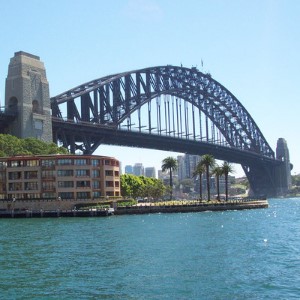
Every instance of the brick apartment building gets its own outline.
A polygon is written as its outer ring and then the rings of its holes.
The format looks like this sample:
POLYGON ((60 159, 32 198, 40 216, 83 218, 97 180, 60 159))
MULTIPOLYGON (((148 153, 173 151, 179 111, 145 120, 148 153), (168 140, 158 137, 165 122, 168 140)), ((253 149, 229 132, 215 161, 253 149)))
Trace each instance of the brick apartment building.
POLYGON ((110 157, 86 155, 44 155, 42 156, 20 156, 0 158, 0 199, 17 200, 49 199, 68 200, 94 200, 109 197, 120 196, 120 184, 119 161, 114 158, 110 157))

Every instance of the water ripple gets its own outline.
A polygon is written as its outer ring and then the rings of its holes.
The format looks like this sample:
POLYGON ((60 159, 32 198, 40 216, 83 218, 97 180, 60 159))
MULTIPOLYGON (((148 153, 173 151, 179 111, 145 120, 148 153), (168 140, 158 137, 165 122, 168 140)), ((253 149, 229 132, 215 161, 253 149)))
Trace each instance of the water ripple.
POLYGON ((24 219, 0 220, 1 233, 0 238, 0 295, 0 299, 273 299, 298 299, 300 294, 300 246, 299 225, 300 199, 271 200, 269 209, 220 212, 118 216, 106 218, 24 219))

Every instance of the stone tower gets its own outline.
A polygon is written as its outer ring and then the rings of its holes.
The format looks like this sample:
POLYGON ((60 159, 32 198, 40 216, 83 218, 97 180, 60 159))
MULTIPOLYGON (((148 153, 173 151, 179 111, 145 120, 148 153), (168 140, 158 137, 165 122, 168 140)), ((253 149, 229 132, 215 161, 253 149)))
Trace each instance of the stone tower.
POLYGON ((279 138, 277 142, 276 153, 276 158, 282 161, 283 163, 281 167, 281 180, 282 184, 280 185, 284 187, 284 192, 291 188, 292 183, 291 178, 291 171, 293 166, 291 165, 289 156, 289 152, 286 140, 283 138, 279 138))
POLYGON ((39 57, 22 51, 15 53, 14 57, 12 57, 8 69, 8 75, 6 81, 5 100, 5 104, 8 109, 17 111, 17 117, 9 128, 9 133, 20 138, 34 137, 42 140, 46 142, 52 142, 52 126, 50 106, 49 85, 46 76, 46 71, 43 63, 39 57))

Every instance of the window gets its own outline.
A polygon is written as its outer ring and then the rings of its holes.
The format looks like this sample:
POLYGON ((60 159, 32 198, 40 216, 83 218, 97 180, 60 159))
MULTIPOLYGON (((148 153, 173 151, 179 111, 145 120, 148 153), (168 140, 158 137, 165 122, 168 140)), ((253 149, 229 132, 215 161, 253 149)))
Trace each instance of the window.
POLYGON ((113 181, 106 181, 106 187, 114 187, 114 185, 113 181))
POLYGON ((89 199, 90 197, 90 192, 77 192, 77 198, 80 199, 89 199))
POLYGON ((76 172, 76 176, 79 177, 84 177, 89 176, 89 170, 83 170, 85 169, 80 170, 82 169, 77 169, 76 172))
POLYGON ((43 166, 47 166, 47 167, 56 165, 55 164, 55 160, 51 159, 53 160, 48 159, 50 160, 46 159, 48 160, 44 159, 46 160, 43 159, 41 162, 42 167, 43 166))
POLYGON ((57 195, 62 199, 73 199, 74 197, 74 193, 72 192, 61 192, 57 195))
POLYGON ((95 192, 93 192, 93 196, 94 198, 98 198, 101 197, 101 192, 97 191, 95 192))
POLYGON ((0 172, 0 181, 4 181, 6 178, 6 173, 4 172, 0 172))
POLYGON ((57 175, 58 177, 69 176, 73 176, 73 170, 57 170, 57 175))
POLYGON ((39 161, 37 160, 27 160, 26 162, 26 166, 31 166, 29 167, 34 166, 39 166, 39 161))
POLYGON ((55 171, 53 170, 43 170, 42 173, 42 177, 43 179, 48 178, 53 178, 55 175, 55 171))
POLYGON ((25 171, 24 176, 25 179, 36 179, 38 176, 38 172, 36 171, 25 171))
POLYGON ((95 189, 99 189, 100 187, 100 182, 98 181, 93 181, 92 183, 92 187, 95 189))
POLYGON ((87 159, 75 159, 74 162, 75 165, 87 165, 87 159))
POLYGON ((72 165, 72 159, 58 159, 58 165, 72 165))
POLYGON ((115 176, 118 177, 119 177, 119 171, 115 171, 115 176))
POLYGON ((58 181, 58 187, 65 188, 69 188, 74 187, 74 182, 72 181, 58 181))
POLYGON ((90 187, 90 181, 77 181, 76 183, 76 187, 78 188, 82 187, 80 188, 85 188, 90 187))
POLYGON ((25 190, 38 190, 38 183, 36 182, 25 182, 25 190))
POLYGON ((9 172, 8 175, 9 180, 15 180, 22 179, 22 173, 20 172, 9 172))
POLYGON ((119 187, 119 181, 115 181, 115 187, 119 187))
POLYGON ((42 185, 43 190, 51 190, 55 189, 55 183, 53 182, 43 182, 42 185))
POLYGON ((113 176, 113 171, 111 170, 106 170, 105 173, 106 176, 113 176))
POLYGON ((39 104, 37 100, 33 100, 32 103, 32 112, 34 113, 38 113, 39 111, 39 104))
POLYGON ((91 162, 92 162, 92 166, 99 166, 100 162, 98 159, 92 159, 91 162))
POLYGON ((23 161, 21 160, 18 160, 14 161, 10 161, 10 166, 13 167, 22 167, 23 165, 23 161))
POLYGON ((15 191, 22 190, 22 183, 18 182, 16 183, 9 183, 9 191, 15 191))
POLYGON ((40 194, 38 193, 29 193, 24 195, 26 195, 25 199, 26 198, 31 199, 39 199, 40 198, 40 194))
POLYGON ((42 193, 42 198, 45 199, 55 199, 56 197, 55 193, 42 193))
POLYGON ((97 178, 100 177, 100 170, 92 170, 92 176, 93 178, 97 178))
POLYGON ((0 169, 6 168, 7 166, 7 162, 5 161, 0 161, 0 169))

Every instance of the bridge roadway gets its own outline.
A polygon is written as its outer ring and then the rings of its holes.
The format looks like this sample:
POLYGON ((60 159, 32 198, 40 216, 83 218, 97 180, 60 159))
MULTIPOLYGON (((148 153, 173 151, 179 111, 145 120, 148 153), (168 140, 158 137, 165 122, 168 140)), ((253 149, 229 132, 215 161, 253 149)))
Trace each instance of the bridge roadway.
MULTIPOLYGON (((100 144, 105 144, 163 150, 189 154, 200 155, 209 153, 218 159, 240 164, 244 170, 252 189, 253 195, 258 196, 274 196, 279 193, 277 185, 281 179, 277 177, 280 172, 278 172, 282 166, 282 162, 276 159, 267 157, 257 153, 226 146, 216 144, 185 139, 181 139, 168 136, 163 136, 135 131, 122 130, 115 126, 111 125, 103 125, 84 122, 65 121, 60 118, 52 117, 53 135, 56 143, 55 137, 64 135, 68 140, 67 143, 74 146, 76 142, 81 144, 92 145, 91 149, 80 149, 87 153, 92 153, 97 149, 100 144), (84 142, 83 137, 86 139, 84 142)), ((73 154, 76 149, 70 149, 73 154)))
POLYGON ((68 137, 73 136, 76 142, 82 143, 82 137, 84 137, 91 142, 96 141, 100 141, 98 144, 97 142, 89 149, 85 150, 87 154, 91 154, 97 149, 100 144, 116 145, 132 147, 143 148, 184 153, 195 155, 203 155, 208 153, 212 155, 217 159, 248 166, 255 164, 259 161, 267 166, 279 166, 281 161, 261 155, 262 154, 249 151, 207 142, 203 142, 162 135, 152 134, 135 131, 122 130, 115 126, 106 124, 107 125, 94 124, 87 122, 82 122, 66 121, 60 118, 52 117, 52 123, 54 139, 58 132, 63 132, 68 137))

